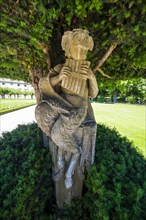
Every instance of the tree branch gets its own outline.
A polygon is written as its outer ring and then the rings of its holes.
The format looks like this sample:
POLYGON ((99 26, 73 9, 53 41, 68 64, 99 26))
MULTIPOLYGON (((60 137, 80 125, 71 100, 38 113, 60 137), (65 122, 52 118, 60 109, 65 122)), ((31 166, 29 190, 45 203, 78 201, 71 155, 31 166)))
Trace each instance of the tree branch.
POLYGON ((102 71, 99 67, 98 70, 103 76, 104 76, 111 79, 115 77, 108 76, 110 75, 104 73, 103 70, 102 71))
POLYGON ((118 43, 116 42, 112 44, 108 50, 104 55, 101 60, 99 60, 97 64, 93 69, 94 74, 97 70, 98 70, 101 74, 101 70, 99 71, 99 69, 110 55, 115 48, 117 47, 118 43))

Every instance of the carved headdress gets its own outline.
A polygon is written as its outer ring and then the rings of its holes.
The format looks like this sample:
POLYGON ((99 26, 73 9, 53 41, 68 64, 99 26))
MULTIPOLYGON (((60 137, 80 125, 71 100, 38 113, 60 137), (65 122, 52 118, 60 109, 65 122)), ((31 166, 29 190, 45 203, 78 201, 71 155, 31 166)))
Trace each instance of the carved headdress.
POLYGON ((93 40, 91 36, 89 36, 89 32, 86 30, 79 29, 75 29, 72 31, 66 31, 64 34, 62 38, 62 43, 61 41, 62 48, 65 52, 65 55, 69 58, 71 57, 70 48, 72 47, 79 46, 83 49, 87 51, 89 50, 92 51, 94 44, 93 45, 93 40))

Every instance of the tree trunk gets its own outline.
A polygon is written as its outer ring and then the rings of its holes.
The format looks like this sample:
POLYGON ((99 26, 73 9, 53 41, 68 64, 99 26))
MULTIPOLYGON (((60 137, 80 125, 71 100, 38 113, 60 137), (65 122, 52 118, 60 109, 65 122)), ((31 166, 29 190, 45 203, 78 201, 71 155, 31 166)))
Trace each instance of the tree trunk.
POLYGON ((39 81, 42 76, 42 73, 40 76, 40 70, 32 69, 30 70, 29 71, 29 75, 31 79, 32 85, 33 86, 36 99, 37 103, 39 104, 41 101, 41 96, 38 84, 39 84, 39 81))
POLYGON ((117 98, 118 94, 117 90, 114 90, 112 99, 114 104, 117 103, 117 98))

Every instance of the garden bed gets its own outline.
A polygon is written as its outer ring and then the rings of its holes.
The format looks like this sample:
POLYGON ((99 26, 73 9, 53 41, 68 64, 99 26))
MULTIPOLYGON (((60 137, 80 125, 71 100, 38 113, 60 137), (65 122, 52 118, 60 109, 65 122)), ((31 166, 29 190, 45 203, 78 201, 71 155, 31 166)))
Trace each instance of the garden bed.
POLYGON ((0 115, 1 115, 14 111, 30 106, 37 104, 35 103, 37 102, 33 99, 0 99, 0 115))

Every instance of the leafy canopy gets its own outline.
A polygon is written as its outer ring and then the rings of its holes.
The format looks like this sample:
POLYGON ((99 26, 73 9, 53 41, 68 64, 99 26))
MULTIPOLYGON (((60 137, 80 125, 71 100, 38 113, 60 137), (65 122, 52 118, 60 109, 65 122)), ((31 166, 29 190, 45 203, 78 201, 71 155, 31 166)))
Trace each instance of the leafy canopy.
POLYGON ((144 73, 146 64, 146 53, 144 53, 146 46, 146 30, 146 15, 146 5, 144 4, 144 0, 139 0, 135 1, 131 0, 123 0, 119 2, 118 0, 103 1, 97 0, 90 1, 88 0, 77 0, 73 1, 59 0, 1 0, 1 22, 0 26, 1 30, 0 57, 1 62, 0 67, 1 76, 18 79, 29 81, 28 72, 29 69, 33 69, 37 70, 37 75, 46 75, 49 67, 64 61, 64 55, 61 49, 60 43, 62 34, 67 30, 71 30, 74 28, 84 28, 89 30, 90 34, 93 38, 95 44, 94 51, 89 54, 89 60, 91 60, 93 66, 98 62, 113 42, 117 42, 118 46, 110 57, 103 66, 102 69, 107 73, 116 79, 137 77, 144 77, 144 73))

